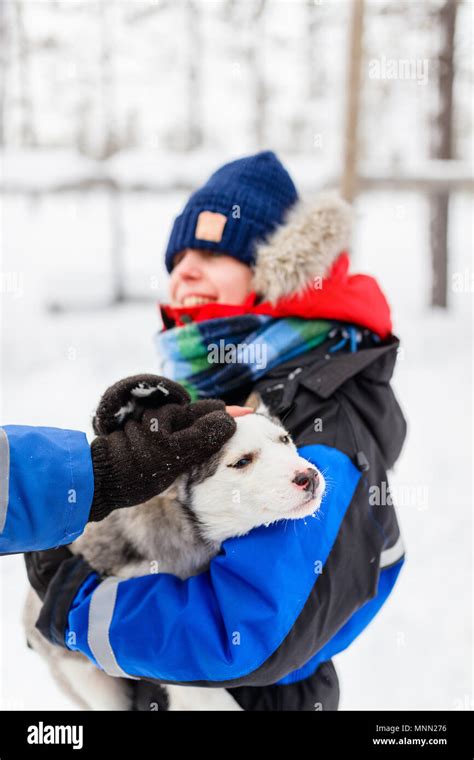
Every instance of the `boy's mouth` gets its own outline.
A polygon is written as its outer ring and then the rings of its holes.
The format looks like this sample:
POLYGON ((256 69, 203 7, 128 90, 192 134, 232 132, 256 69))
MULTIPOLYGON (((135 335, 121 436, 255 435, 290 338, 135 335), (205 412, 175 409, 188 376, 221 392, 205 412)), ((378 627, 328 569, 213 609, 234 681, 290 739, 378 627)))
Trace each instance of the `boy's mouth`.
POLYGON ((203 305, 209 303, 214 302, 218 299, 208 296, 192 295, 188 295, 181 299, 180 304, 182 306, 187 307, 203 305))

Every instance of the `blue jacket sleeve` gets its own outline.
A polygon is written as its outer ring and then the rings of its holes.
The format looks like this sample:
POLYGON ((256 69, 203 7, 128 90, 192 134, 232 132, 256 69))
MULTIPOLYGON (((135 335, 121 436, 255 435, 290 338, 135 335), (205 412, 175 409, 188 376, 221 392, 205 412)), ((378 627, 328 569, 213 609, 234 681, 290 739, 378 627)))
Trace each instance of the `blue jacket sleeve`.
POLYGON ((45 549, 72 542, 81 534, 87 522, 93 498, 93 470, 89 444, 84 433, 75 431, 52 428, 9 425, 0 429, 0 554, 26 552, 45 549))
MULTIPOLYGON (((213 685, 245 678, 269 659, 288 637, 310 594, 326 562, 361 475, 348 457, 335 449, 318 445, 313 448, 313 460, 334 483, 325 496, 320 515, 297 521, 282 521, 255 530, 243 537, 226 540, 207 571, 183 581, 169 574, 154 574, 123 580, 111 576, 102 582, 95 572, 85 578, 69 606, 64 640, 68 648, 80 651, 110 675, 147 677, 161 681, 213 685)), ((277 666, 263 676, 267 683, 276 681, 302 664, 297 642, 283 649, 293 654, 277 660, 277 666)))

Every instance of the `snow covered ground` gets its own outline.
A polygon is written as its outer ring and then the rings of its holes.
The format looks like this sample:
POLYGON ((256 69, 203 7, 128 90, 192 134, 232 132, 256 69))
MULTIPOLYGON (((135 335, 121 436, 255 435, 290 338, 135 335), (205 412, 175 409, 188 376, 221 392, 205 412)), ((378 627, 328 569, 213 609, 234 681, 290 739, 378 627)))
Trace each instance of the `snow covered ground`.
MULTIPOLYGON (((391 481, 405 502, 398 509, 408 560, 391 598, 360 639, 334 660, 341 681, 341 709, 472 709, 472 285, 450 292, 450 309, 445 313, 427 309, 430 279, 427 240, 427 206, 421 197, 407 194, 372 194, 360 198, 352 269, 376 274, 392 304, 395 329, 403 344, 394 385, 409 422, 408 439, 391 481)), ((153 302, 128 304, 107 309, 99 306, 110 290, 105 198, 98 193, 79 200, 71 196, 40 201, 10 198, 3 204, 3 272, 14 272, 2 297, 3 309, 2 422, 86 429, 90 435, 90 418, 99 397, 108 384, 127 374, 158 371, 152 339, 159 323, 153 302), (97 308, 53 314, 44 307, 52 301, 97 304, 97 308)), ((39 657, 26 648, 20 620, 27 582, 21 557, 11 556, 0 559, 0 621, 1 707, 5 709, 75 709, 58 691, 39 657)), ((172 219, 183 199, 177 195, 163 199, 136 195, 126 201, 123 216, 126 244, 127 281, 132 290, 152 297, 166 288, 161 252, 172 219)), ((471 201, 460 195, 452 204, 451 272, 472 277, 471 201)))

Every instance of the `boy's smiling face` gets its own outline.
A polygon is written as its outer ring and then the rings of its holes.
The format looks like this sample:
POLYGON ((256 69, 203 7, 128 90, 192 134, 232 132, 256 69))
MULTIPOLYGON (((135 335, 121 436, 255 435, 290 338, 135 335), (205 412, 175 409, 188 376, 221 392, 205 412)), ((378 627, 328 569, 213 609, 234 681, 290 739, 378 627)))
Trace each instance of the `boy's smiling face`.
POLYGON ((206 250, 193 249, 187 248, 176 255, 173 262, 173 267, 170 278, 170 298, 172 305, 178 307, 199 305, 211 302, 217 302, 237 305, 243 303, 251 290, 252 271, 249 266, 229 255, 206 250))

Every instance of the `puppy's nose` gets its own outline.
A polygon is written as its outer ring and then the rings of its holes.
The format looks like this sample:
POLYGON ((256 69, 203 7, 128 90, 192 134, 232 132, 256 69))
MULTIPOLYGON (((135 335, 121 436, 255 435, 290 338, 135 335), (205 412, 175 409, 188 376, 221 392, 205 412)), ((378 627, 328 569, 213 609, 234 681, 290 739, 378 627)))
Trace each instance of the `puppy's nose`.
POLYGON ((305 470, 297 472, 292 482, 305 491, 312 492, 314 493, 319 483, 319 479, 318 472, 310 467, 305 470))

